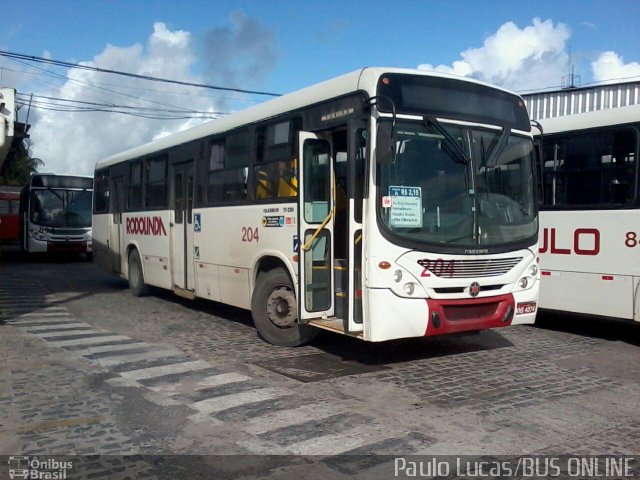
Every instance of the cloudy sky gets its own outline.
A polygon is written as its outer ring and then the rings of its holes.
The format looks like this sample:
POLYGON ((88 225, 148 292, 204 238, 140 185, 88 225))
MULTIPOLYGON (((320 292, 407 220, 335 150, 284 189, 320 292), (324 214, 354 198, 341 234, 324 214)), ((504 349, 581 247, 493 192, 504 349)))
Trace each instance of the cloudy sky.
MULTIPOLYGON (((285 93, 366 66, 395 66, 441 71, 477 78, 520 92, 559 87, 571 64, 584 85, 640 76, 640 2, 628 0, 488 2, 458 0, 336 1, 297 2, 292 0, 181 1, 153 0, 146 2, 87 0, 81 3, 61 0, 32 0, 27 10, 16 1, 1 6, 4 29, 0 32, 0 50, 148 76, 269 93, 285 93)), ((191 126, 211 118, 267 100, 270 96, 152 82, 87 70, 71 69, 0 56, 0 86, 16 88, 23 102, 34 94, 29 116, 33 154, 45 161, 45 172, 91 174, 96 161, 117 152, 191 126)), ((27 106, 19 111, 19 121, 26 121, 27 106)))

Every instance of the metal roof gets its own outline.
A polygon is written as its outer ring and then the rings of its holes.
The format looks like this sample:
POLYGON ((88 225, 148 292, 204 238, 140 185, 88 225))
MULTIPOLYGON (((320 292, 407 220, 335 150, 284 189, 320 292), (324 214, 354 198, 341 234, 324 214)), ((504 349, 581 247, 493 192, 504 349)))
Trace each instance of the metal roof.
POLYGON ((539 121, 546 119, 581 113, 617 108, 640 104, 640 79, 617 83, 612 83, 594 86, 571 88, 549 91, 521 94, 526 104, 531 119, 539 121))

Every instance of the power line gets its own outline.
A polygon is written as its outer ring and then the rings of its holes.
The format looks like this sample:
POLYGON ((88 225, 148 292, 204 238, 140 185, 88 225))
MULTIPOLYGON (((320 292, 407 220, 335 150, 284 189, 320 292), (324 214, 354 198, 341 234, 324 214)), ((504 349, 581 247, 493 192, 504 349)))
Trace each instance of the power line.
POLYGON ((163 108, 156 108, 125 105, 120 105, 113 103, 102 103, 71 99, 65 98, 40 95, 33 95, 20 92, 15 93, 22 101, 26 101, 30 98, 49 100, 53 102, 41 102, 39 103, 60 106, 75 107, 85 105, 92 107, 119 108, 143 111, 152 111, 174 113, 181 113, 186 114, 188 113, 206 115, 227 115, 228 112, 214 112, 184 109, 182 108, 174 110, 163 108))
POLYGON ((197 119, 214 119, 228 114, 225 112, 215 112, 181 109, 176 110, 145 107, 141 107, 126 105, 120 105, 112 103, 103 103, 91 102, 38 95, 30 95, 18 92, 16 97, 20 105, 29 105, 33 108, 44 110, 71 113, 100 112, 109 113, 116 113, 152 119, 174 120, 194 118, 197 119))
POLYGON ((67 62, 22 54, 0 50, 0 56, 4 56, 8 58, 19 59, 40 63, 48 64, 65 67, 119 75, 151 81, 161 82, 174 84, 188 86, 241 93, 259 95, 272 96, 276 97, 282 94, 268 92, 256 91, 227 87, 223 87, 182 81, 155 77, 101 68, 67 62))
MULTIPOLYGON (((71 78, 65 75, 62 75, 33 65, 29 65, 16 59, 9 59, 14 62, 42 72, 47 75, 61 78, 75 84, 92 88, 104 92, 111 93, 128 97, 140 102, 145 102, 159 105, 172 107, 176 109, 182 108, 165 102, 160 102, 125 93, 120 91, 103 87, 96 83, 91 83, 71 78)), ((31 73, 30 71, 25 73, 31 73)))

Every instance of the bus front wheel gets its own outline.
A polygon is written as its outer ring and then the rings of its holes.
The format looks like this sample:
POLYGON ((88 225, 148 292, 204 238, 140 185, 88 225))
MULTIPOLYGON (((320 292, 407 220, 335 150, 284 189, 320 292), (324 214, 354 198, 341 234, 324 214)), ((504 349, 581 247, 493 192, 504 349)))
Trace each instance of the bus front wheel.
POLYGON ((276 345, 291 347, 307 344, 315 338, 318 333, 316 328, 298 323, 297 302, 291 280, 287 272, 281 268, 276 268, 258 275, 252 298, 251 307, 254 323, 261 337, 268 342, 276 345))
POLYGON ((144 281, 144 276, 140 257, 138 251, 134 249, 129 255, 128 264, 128 272, 129 286, 131 291, 134 296, 139 297, 145 296, 149 294, 149 286, 144 281))

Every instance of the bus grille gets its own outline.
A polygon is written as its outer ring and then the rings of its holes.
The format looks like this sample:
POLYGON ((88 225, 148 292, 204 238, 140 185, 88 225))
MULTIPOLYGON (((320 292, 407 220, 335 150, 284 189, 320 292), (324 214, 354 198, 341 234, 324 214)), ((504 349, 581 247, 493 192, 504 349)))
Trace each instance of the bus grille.
POLYGON ((53 235, 74 236, 80 235, 81 237, 85 232, 87 230, 77 228, 73 229, 55 228, 53 228, 51 232, 53 235))
POLYGON ((438 277, 445 278, 464 278, 487 277, 498 276, 506 274, 522 260, 522 257, 512 257, 510 258, 488 259, 460 260, 445 260, 441 259, 433 260, 427 259, 419 260, 418 263, 425 268, 425 270, 438 277))

